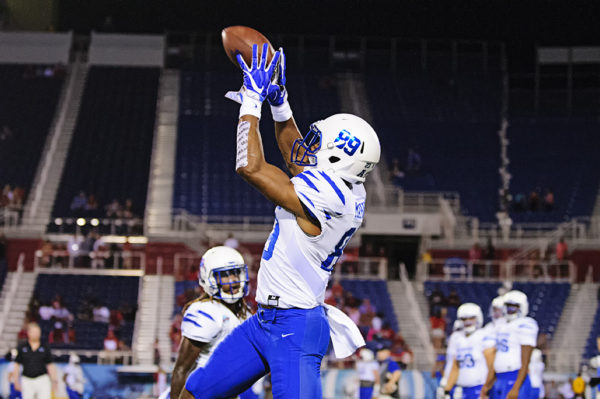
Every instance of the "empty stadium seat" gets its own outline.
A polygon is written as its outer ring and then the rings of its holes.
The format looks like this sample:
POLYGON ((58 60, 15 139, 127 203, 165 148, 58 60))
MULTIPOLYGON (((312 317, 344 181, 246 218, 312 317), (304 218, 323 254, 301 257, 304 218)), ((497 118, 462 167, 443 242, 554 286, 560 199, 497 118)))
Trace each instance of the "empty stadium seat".
POLYGON ((95 196, 100 206, 95 217, 104 217, 104 207, 115 198, 122 203, 127 199, 132 199, 134 212, 138 216, 144 216, 154 129, 160 70, 156 68, 142 67, 104 67, 94 66, 90 68, 70 149, 57 195, 52 215, 59 217, 73 216, 70 207, 73 197, 81 191, 95 196))
POLYGON ((8 184, 24 188, 26 194, 29 192, 56 109, 64 79, 61 75, 44 76, 44 66, 7 65, 0 65, 0 185, 8 184))

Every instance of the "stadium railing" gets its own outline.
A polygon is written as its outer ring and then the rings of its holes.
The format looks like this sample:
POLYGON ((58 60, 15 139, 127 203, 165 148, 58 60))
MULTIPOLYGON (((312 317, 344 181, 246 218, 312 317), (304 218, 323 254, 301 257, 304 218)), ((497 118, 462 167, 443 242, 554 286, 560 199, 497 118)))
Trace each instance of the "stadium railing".
POLYGON ((470 261, 459 258, 449 258, 447 259, 434 259, 430 262, 419 262, 417 266, 417 280, 422 281, 498 281, 511 280, 509 281, 569 282, 574 283, 577 277, 576 265, 571 261, 560 261, 524 260, 516 261, 511 259, 504 261, 488 260, 470 261))
POLYGON ((64 268, 71 269, 119 269, 140 270, 145 271, 146 267, 146 253, 143 251, 114 251, 102 250, 87 252, 70 253, 66 250, 54 250, 50 253, 45 253, 41 250, 36 250, 34 260, 34 266, 36 270, 49 268, 56 269, 60 269, 64 268))
POLYGON ((211 229, 216 229, 230 231, 267 231, 271 229, 274 220, 273 216, 253 216, 203 215, 201 216, 192 214, 183 209, 173 209, 172 226, 173 230, 180 232, 195 231, 205 231, 209 224, 211 229))
POLYGON ((17 227, 19 223, 19 211, 11 209, 4 207, 6 208, 0 208, 0 227, 3 230, 8 230, 17 227))
POLYGON ((139 235, 143 233, 143 219, 139 218, 108 218, 74 217, 67 217, 65 218, 57 217, 48 224, 48 232, 57 233, 75 233, 80 234, 82 229, 86 226, 91 226, 98 230, 99 234, 122 235, 139 235))
POLYGON ((388 211, 393 210, 398 213, 405 212, 432 213, 439 212, 441 207, 441 201, 446 200, 455 214, 459 213, 460 209, 460 194, 456 192, 435 191, 437 192, 421 192, 405 191, 398 187, 386 186, 383 193, 383 198, 376 193, 369 190, 369 200, 367 204, 369 211, 388 211))

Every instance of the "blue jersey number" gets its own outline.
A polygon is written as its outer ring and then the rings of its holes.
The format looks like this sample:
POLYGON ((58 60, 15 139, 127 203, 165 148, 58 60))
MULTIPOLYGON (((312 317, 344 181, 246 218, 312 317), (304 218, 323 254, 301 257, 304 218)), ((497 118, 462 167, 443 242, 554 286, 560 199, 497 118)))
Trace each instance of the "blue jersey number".
POLYGON ((475 364, 474 360, 471 354, 466 354, 465 356, 461 358, 457 358, 457 360, 459 364, 459 368, 472 368, 476 365, 475 364))
POLYGON ((508 340, 506 339, 500 339, 496 341, 496 347, 499 352, 507 352, 509 351, 508 340))
POLYGON ((334 252, 329 255, 326 260, 322 262, 321 267, 324 270, 330 272, 332 271, 334 266, 338 259, 342 254, 344 249, 348 243, 350 239, 356 230, 356 228, 352 228, 346 232, 335 247, 334 252))
POLYGON ((280 232, 278 221, 276 218, 273 230, 270 235, 263 251, 262 258, 266 260, 270 260, 273 254, 273 251, 276 243, 279 236, 279 230, 280 232))

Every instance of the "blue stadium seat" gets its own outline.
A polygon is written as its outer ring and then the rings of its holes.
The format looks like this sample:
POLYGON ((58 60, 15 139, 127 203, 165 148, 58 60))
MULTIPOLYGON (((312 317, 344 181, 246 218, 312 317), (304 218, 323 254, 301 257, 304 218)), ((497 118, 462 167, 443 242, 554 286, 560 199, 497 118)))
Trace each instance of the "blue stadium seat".
MULTIPOLYGON (((82 303, 87 299, 94 298, 111 310, 118 309, 124 305, 137 309, 139 277, 80 275, 67 275, 39 274, 34 290, 34 296, 42 303, 49 303, 57 294, 61 296, 65 307, 75 316, 79 310, 82 303)), ((90 349, 102 349, 104 338, 107 334, 108 324, 90 321, 74 320, 74 327, 77 341, 73 344, 60 344, 56 347, 90 349)), ((131 346, 134 325, 133 321, 125 321, 119 332, 121 338, 127 346, 131 346)), ((40 321, 44 337, 47 338, 52 326, 52 321, 40 321)))
POLYGON ((345 290, 351 292, 354 297, 361 299, 369 298, 371 302, 375 307, 377 312, 382 312, 384 316, 383 320, 389 323, 393 330, 397 332, 399 331, 399 325, 395 315, 390 295, 388 291, 386 282, 381 280, 340 280, 340 283, 345 290))
POLYGON ((62 76, 43 77, 43 66, 36 67, 20 65, 0 65, 0 185, 8 184, 24 188, 26 194, 29 192, 56 109, 64 79, 62 76))
POLYGON ((130 67, 102 67, 94 66, 90 68, 70 149, 57 195, 52 215, 59 217, 73 216, 70 206, 72 199, 81 190, 96 197, 100 206, 95 217, 104 217, 103 206, 116 199, 122 203, 127 199, 132 199, 135 215, 144 216, 155 122, 155 118, 160 70, 156 68, 130 67))

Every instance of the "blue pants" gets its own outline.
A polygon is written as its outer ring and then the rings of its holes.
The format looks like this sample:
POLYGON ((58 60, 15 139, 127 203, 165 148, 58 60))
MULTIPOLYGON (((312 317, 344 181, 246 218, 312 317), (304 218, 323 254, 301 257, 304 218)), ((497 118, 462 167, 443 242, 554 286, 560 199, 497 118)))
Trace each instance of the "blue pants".
POLYGON ((322 395, 320 372, 321 361, 327 350, 329 342, 329 326, 323 307, 318 307, 311 309, 265 309, 260 306, 258 312, 231 332, 213 353, 205 367, 195 370, 188 378, 185 388, 197 399, 213 399, 234 397, 247 389, 256 381, 270 371, 271 376, 273 399, 320 399, 322 395))
MULTIPOLYGON (((502 373, 497 373, 497 379, 493 389, 494 391, 494 399, 505 399, 508 393, 512 388, 516 380, 518 374, 518 370, 502 373)), ((526 399, 531 397, 531 387, 529 377, 527 376, 524 381, 519 391, 519 398, 523 398, 526 399)))
POLYGON ((465 399, 478 399, 480 396, 481 390, 483 386, 484 385, 477 385, 479 386, 467 387, 463 387, 462 390, 462 398, 465 399))
POLYGON ((540 393, 540 388, 535 388, 531 387, 531 399, 539 399, 540 393))
POLYGON ((22 399, 22 397, 21 392, 16 390, 13 383, 11 383, 10 386, 10 390, 9 399, 22 399))
POLYGON ((373 393, 374 387, 360 387, 359 394, 359 399, 372 399, 372 395, 373 393))
POLYGON ((82 395, 79 393, 73 390, 72 390, 68 387, 66 387, 69 399, 82 399, 82 395))

